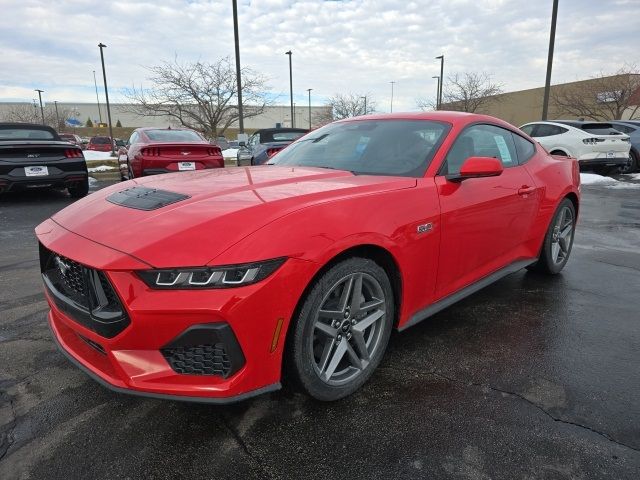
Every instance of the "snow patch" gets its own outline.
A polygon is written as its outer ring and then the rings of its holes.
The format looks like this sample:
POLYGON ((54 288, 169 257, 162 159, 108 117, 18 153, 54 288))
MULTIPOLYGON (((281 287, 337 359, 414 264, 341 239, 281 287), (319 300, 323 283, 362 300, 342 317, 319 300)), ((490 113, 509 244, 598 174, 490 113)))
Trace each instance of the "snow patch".
POLYGON ((591 173, 580 173, 580 180, 582 185, 610 185, 614 184, 619 183, 618 180, 608 177, 591 173))
POLYGON ((223 158, 231 158, 235 159, 237 156, 238 149, 230 148, 223 151, 222 152, 223 158))
POLYGON ((90 187, 91 186, 95 185, 99 182, 93 177, 88 177, 90 187))
POLYGON ((640 189, 640 183, 621 182, 617 182, 616 184, 605 185, 606 188, 613 189, 640 189))
POLYGON ((637 180, 640 181, 640 173, 636 173, 632 174, 627 174, 625 175, 625 179, 629 178, 629 179, 633 180, 637 180))
POLYGON ((105 165, 100 165, 100 166, 88 168, 88 172, 91 173, 100 172, 104 172, 113 170, 117 169, 117 167, 105 165))
POLYGON ((83 153, 86 160, 107 160, 112 158, 111 156, 111 152, 104 152, 89 150, 84 150, 83 153))

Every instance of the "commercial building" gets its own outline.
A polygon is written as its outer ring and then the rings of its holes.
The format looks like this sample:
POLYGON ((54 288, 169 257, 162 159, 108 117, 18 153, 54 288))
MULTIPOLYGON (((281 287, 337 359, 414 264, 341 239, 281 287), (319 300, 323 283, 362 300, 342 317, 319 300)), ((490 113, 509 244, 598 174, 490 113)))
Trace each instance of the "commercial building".
MULTIPOLYGON (((633 114, 635 119, 640 117, 640 75, 624 74, 554 85, 551 86, 548 116, 548 120, 559 119, 575 119, 582 118, 592 120, 588 113, 592 113, 601 120, 618 118, 629 119, 633 114), (631 107, 618 110, 616 104, 623 95, 628 95, 631 100, 631 107), (621 91, 628 88, 628 93, 621 91), (563 107, 562 103, 571 104, 563 107)), ((544 94, 544 87, 540 87, 487 97, 487 102, 475 112, 491 115, 502 119, 514 125, 518 126, 528 122, 541 120, 544 94)), ((458 109, 455 104, 443 104, 443 109, 458 109)))

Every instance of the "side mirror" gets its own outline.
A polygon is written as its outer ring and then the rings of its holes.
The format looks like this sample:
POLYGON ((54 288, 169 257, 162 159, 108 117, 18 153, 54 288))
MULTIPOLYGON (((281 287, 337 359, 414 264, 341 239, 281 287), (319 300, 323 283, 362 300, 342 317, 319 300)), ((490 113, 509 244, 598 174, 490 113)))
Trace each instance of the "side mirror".
POLYGON ((503 168, 501 161, 499 159, 490 157, 469 157, 463 163, 458 174, 447 175, 446 178, 451 181, 460 181, 471 178, 477 178, 498 176, 502 174, 503 168))

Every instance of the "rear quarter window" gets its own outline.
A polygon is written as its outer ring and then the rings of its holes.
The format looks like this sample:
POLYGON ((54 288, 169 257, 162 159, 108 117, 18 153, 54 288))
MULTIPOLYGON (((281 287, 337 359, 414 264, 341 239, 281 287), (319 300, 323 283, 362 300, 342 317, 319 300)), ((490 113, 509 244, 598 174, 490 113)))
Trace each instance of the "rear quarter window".
POLYGON ((534 154, 537 149, 533 143, 517 134, 512 133, 514 142, 515 143, 518 160, 518 163, 522 165, 528 161, 534 154))

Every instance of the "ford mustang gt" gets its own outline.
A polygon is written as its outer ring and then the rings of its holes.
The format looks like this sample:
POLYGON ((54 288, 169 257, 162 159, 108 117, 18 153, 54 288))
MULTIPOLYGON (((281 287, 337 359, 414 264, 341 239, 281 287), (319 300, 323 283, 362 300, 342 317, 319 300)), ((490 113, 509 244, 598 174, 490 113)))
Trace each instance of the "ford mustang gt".
POLYGON ((42 275, 50 308, 49 321, 55 341, 68 358, 102 384, 117 391, 155 397, 226 403, 280 388, 283 377, 313 397, 327 401, 342 398, 362 386, 382 360, 392 329, 404 330, 504 276, 523 268, 556 275, 567 263, 573 243, 580 196, 578 164, 574 158, 552 156, 522 131, 493 117, 465 113, 437 112, 360 117, 332 123, 304 136, 260 166, 209 170, 140 178, 105 188, 71 205, 37 227, 42 275))

